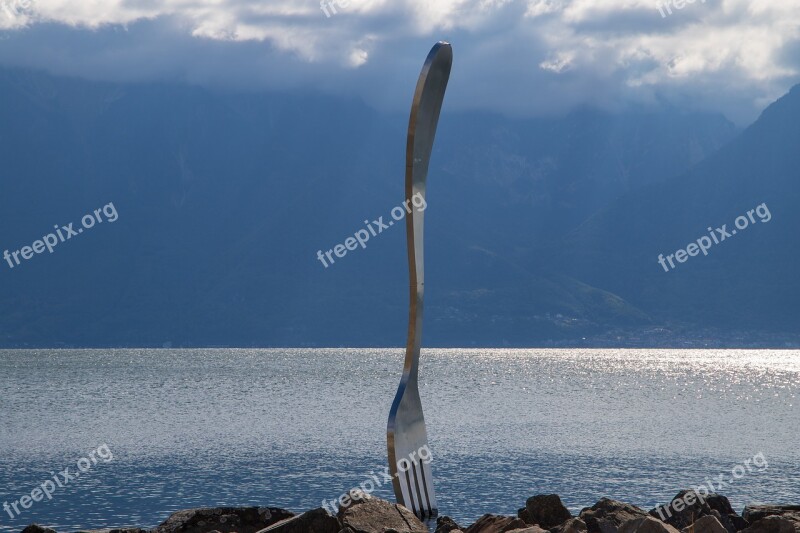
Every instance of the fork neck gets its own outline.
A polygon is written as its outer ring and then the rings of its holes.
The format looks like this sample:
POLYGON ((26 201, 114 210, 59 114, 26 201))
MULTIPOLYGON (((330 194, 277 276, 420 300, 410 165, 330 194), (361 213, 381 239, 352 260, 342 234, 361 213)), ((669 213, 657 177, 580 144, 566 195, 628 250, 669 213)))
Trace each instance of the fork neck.
MULTIPOLYGON (((415 382, 417 378, 422 334, 422 327, 424 304, 424 243, 423 239, 424 217, 424 210, 412 209, 406 218, 409 276, 409 320, 404 371, 410 374, 409 378, 415 382)), ((425 181, 408 179, 406 185, 406 196, 408 201, 416 196, 425 200, 425 181)))

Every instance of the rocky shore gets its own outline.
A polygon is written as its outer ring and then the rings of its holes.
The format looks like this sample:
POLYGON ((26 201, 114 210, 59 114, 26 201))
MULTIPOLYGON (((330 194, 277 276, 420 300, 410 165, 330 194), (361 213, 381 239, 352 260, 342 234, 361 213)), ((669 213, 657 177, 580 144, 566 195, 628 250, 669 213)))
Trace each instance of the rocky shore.
MULTIPOLYGON (((678 493, 670 503, 648 511, 626 503, 604 498, 574 516, 562 503, 558 495, 537 495, 530 498, 515 516, 485 514, 473 524, 463 527, 447 516, 436 519, 435 533, 800 533, 800 505, 768 505, 746 506, 741 515, 736 513, 725 496, 685 490, 678 493)), ((195 509, 173 513, 165 522, 153 529, 129 528, 86 530, 79 533, 429 533, 428 526, 405 507, 377 498, 365 496, 340 509, 334 516, 321 507, 298 515, 280 508, 262 507, 195 509)), ((34 524, 24 529, 21 533, 57 533, 52 529, 34 524)))

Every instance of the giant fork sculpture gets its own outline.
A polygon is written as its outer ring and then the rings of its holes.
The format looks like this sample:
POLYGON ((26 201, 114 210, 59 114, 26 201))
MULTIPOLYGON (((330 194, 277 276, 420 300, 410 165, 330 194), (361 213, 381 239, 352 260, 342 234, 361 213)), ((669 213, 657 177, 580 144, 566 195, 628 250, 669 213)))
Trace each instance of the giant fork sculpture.
MULTIPOLYGON (((421 460, 420 453, 430 456, 427 435, 418 386, 418 374, 423 312, 424 279, 423 232, 424 211, 414 209, 406 219, 407 240, 410 282, 410 307, 407 343, 403 375, 390 412, 387 431, 389 465, 397 501, 410 509, 421 518, 436 516, 438 510, 435 497, 429 460, 421 460)), ((421 71, 411 108, 407 142, 405 192, 407 203, 416 196, 425 197, 426 179, 435 133, 452 63, 452 51, 449 43, 439 42, 432 48, 421 71)))

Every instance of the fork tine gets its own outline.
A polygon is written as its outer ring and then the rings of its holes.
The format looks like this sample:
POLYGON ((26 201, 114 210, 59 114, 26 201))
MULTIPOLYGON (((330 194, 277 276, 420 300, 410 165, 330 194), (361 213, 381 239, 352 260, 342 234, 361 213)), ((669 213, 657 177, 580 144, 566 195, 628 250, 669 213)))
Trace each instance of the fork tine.
POLYGON ((422 518, 436 516, 438 511, 432 484, 430 483, 431 475, 430 468, 427 464, 423 463, 412 462, 410 468, 404 472, 400 472, 401 488, 403 499, 402 503, 411 509, 414 514, 422 518))
POLYGON ((416 494, 419 502, 420 502, 420 515, 424 517, 426 516, 430 516, 431 510, 431 506, 427 496, 427 492, 425 484, 424 469, 423 471, 422 463, 413 462, 412 465, 412 469, 414 472, 414 478, 416 494))
POLYGON ((399 482, 400 494, 397 502, 411 509, 417 515, 417 511, 414 507, 411 497, 411 493, 409 479, 406 472, 398 470, 396 475, 399 482))
POLYGON ((416 470, 417 464, 416 462, 412 462, 410 470, 412 482, 411 486, 412 490, 412 495, 416 502, 421 515, 424 515, 426 506, 424 501, 422 498, 420 488, 420 480, 416 470))
POLYGON ((427 503, 427 509, 430 516, 436 516, 438 513, 438 507, 436 501, 432 480, 432 475, 429 463, 427 462, 421 462, 420 465, 421 478, 424 492, 425 500, 427 503))
POLYGON ((398 483, 400 496, 397 501, 409 508, 413 513, 421 518, 436 516, 438 512, 433 488, 431 470, 429 464, 421 461, 407 461, 408 468, 398 468, 396 476, 398 483))
POLYGON ((417 495, 416 484, 416 479, 411 467, 404 472, 405 480, 404 480, 407 488, 409 497, 406 501, 411 505, 411 509, 415 515, 420 516, 422 509, 417 495))

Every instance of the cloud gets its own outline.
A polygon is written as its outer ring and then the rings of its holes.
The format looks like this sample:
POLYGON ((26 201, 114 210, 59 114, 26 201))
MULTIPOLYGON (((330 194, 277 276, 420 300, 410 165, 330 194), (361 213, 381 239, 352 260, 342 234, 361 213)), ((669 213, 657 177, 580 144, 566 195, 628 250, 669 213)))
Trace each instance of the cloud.
POLYGON ((355 95, 382 109, 404 108, 427 49, 439 38, 454 44, 455 62, 448 105, 458 108, 481 108, 519 116, 561 112, 582 104, 609 107, 665 100, 682 107, 721 111, 738 122, 750 121, 761 108, 800 80, 800 13, 795 0, 684 0, 680 9, 670 2, 670 10, 653 0, 322 0, 159 0, 0 0, 0 63, 98 79, 117 80, 176 79, 194 83, 252 89, 302 87, 355 95))

